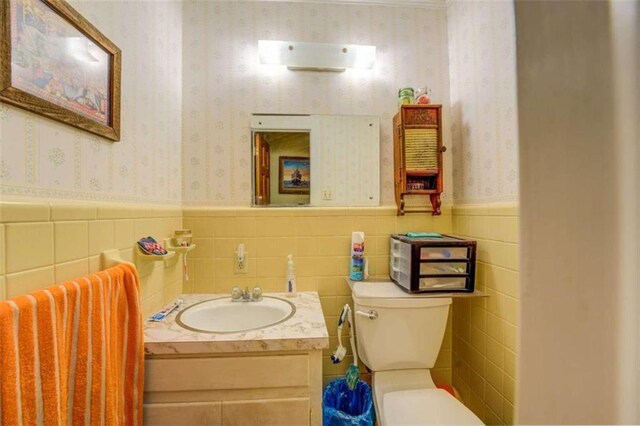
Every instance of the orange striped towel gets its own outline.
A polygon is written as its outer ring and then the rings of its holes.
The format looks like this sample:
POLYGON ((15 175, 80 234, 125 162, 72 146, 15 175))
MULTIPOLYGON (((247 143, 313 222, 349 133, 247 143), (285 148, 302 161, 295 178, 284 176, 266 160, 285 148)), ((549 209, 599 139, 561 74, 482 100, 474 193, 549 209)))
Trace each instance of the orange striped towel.
POLYGON ((0 303, 0 425, 65 425, 69 424, 116 425, 142 425, 142 409, 144 366, 143 324, 137 271, 129 265, 119 265, 107 270, 0 303))

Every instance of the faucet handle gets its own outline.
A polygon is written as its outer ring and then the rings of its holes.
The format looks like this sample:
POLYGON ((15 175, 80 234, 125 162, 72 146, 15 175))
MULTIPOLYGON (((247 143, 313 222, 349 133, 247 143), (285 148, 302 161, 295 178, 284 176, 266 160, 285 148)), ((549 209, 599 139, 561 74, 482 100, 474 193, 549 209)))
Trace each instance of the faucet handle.
POLYGON ((238 287, 233 287, 232 291, 231 292, 231 297, 233 301, 241 300, 243 291, 238 287))
POLYGON ((258 301, 262 300, 262 297, 263 291, 260 286, 255 286, 252 292, 252 298, 254 301, 258 301))

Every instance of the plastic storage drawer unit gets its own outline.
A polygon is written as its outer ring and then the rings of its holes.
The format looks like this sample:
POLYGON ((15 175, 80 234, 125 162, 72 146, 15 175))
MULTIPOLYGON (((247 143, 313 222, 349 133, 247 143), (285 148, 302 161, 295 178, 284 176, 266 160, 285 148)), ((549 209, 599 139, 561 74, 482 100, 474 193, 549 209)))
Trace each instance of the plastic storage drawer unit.
POLYGON ((474 292, 476 250, 476 241, 450 235, 444 235, 440 238, 427 237, 421 238, 413 238, 398 234, 392 234, 390 241, 390 279, 409 293, 432 292, 474 292))

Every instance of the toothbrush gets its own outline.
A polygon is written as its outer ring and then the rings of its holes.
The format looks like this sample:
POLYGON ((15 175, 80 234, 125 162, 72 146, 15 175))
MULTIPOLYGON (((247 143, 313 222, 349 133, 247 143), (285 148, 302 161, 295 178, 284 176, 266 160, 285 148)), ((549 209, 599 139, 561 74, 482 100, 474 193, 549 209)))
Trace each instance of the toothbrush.
POLYGON ((149 318, 150 321, 157 322, 161 321, 178 308, 182 305, 183 301, 182 299, 177 299, 175 302, 165 307, 161 310, 149 318))
POLYGON ((187 256, 188 253, 186 251, 183 256, 183 275, 185 280, 188 281, 189 279, 188 269, 187 256))

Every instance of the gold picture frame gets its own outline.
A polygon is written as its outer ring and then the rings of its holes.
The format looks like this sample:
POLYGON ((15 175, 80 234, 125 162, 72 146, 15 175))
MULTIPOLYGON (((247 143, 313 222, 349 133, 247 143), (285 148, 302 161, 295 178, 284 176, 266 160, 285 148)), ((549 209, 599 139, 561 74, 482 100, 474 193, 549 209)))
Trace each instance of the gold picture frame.
POLYGON ((8 103, 115 141, 120 141, 121 50, 64 0, 0 0, 0 101, 8 103))

